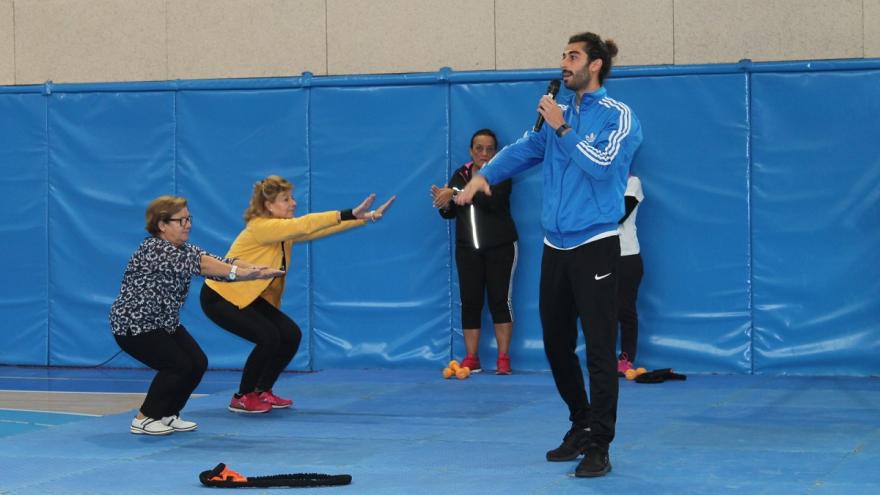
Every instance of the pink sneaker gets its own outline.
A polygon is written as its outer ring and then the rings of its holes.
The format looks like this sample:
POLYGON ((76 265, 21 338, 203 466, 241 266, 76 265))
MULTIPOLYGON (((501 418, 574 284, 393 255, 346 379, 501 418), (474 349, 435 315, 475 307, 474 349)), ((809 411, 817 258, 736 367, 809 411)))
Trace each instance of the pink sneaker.
POLYGON ((622 353, 619 358, 617 369, 619 376, 624 376, 627 370, 633 369, 632 363, 630 362, 626 353, 622 353))
POLYGON ((482 371, 481 365, 478 357, 474 355, 468 355, 461 361, 460 366, 463 367, 468 367, 472 373, 478 373, 482 371))
POLYGON ((496 362, 496 375, 511 375, 512 371, 510 363, 510 358, 508 354, 499 354, 498 358, 496 362))
POLYGON ((286 399, 275 395, 271 389, 267 391, 260 392, 258 396, 260 400, 271 405, 272 408, 288 408, 293 404, 293 400, 286 399))
POLYGON ((266 413, 272 410, 272 406, 259 398, 256 392, 251 392, 238 397, 234 395, 228 407, 230 411, 238 413, 247 413, 251 414, 258 413, 266 413))

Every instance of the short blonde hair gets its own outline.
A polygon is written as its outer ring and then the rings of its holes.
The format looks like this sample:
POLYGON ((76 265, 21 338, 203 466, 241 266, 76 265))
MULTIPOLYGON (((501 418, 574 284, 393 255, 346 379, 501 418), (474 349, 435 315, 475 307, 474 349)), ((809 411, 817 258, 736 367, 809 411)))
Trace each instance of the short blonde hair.
POLYGON ((271 175, 262 180, 255 183, 249 205, 245 211, 243 217, 246 222, 258 217, 268 217, 272 215, 266 210, 265 201, 274 202, 279 194, 293 190, 293 184, 282 177, 275 175, 271 175))
POLYGON ((151 201, 147 208, 145 215, 146 224, 145 228, 147 232, 154 236, 158 236, 160 232, 158 224, 163 221, 167 222, 172 216, 187 207, 187 201, 184 197, 169 195, 163 195, 151 201))

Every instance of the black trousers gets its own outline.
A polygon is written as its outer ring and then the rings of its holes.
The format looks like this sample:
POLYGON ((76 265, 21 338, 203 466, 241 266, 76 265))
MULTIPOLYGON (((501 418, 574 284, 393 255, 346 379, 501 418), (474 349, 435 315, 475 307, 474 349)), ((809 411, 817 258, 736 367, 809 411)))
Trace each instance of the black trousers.
POLYGON ((456 260, 460 285, 462 325, 463 329, 479 329, 481 325, 481 316, 485 296, 488 292, 489 306, 493 321, 496 324, 512 322, 511 295, 511 285, 517 257, 517 243, 512 243, 480 250, 464 247, 456 247, 456 260))
POLYGON ((638 333, 638 324, 637 301, 638 291, 643 275, 643 263, 640 254, 620 256, 619 269, 618 294, 618 313, 617 318, 619 322, 620 334, 621 352, 626 354, 630 361, 635 361, 637 349, 638 333))
POLYGON ((200 292, 200 303, 205 314, 218 326, 238 336, 255 344, 244 366, 239 389, 239 393, 245 394, 256 390, 270 390, 296 353, 300 344, 302 335, 299 326, 290 318, 263 298, 259 297, 249 305, 242 309, 231 303, 205 284, 200 292))
POLYGON ((140 410, 145 416, 156 419, 180 414, 190 396, 200 382, 208 364, 207 358, 201 348, 181 324, 172 335, 162 329, 131 336, 122 336, 114 335, 116 341, 122 350, 147 366, 158 371, 151 384, 140 410))
POLYGON ((540 313, 543 329, 544 347, 559 394, 569 408, 569 418, 575 427, 591 427, 592 441, 602 447, 607 447, 614 439, 619 386, 616 365, 616 307, 618 268, 620 249, 618 236, 612 236, 592 242, 571 250, 558 250, 545 245, 542 259, 540 289, 540 313), (585 336, 590 396, 588 401, 582 370, 576 352, 578 318, 585 336))

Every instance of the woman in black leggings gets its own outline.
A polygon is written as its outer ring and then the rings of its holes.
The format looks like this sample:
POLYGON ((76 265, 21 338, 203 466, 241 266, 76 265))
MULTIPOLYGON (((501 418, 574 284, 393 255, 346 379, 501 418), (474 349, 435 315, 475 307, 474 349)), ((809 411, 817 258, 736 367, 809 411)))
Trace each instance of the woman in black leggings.
POLYGON ((249 280, 261 277, 270 278, 281 274, 278 270, 262 269, 246 263, 217 257, 187 242, 193 223, 185 199, 177 196, 161 196, 150 203, 146 212, 146 229, 150 235, 143 240, 127 264, 118 296, 112 305, 109 318, 113 335, 120 348, 142 363, 157 371, 138 414, 131 422, 130 431, 135 434, 164 435, 180 431, 191 431, 197 429, 197 423, 181 419, 180 413, 205 372, 208 363, 206 355, 180 322, 180 309, 186 299, 192 277, 199 275, 221 279, 249 280))
MULTIPOLYGON (((256 345, 245 363, 238 392, 234 394, 228 407, 230 411, 240 413, 264 413, 276 408, 286 408, 292 406, 292 400, 277 396, 272 392, 275 382, 297 352, 303 334, 296 323, 279 309, 286 281, 283 275, 270 280, 262 280, 236 284, 210 280, 203 286, 200 299, 203 311, 216 325, 256 345)), ((376 196, 371 194, 359 205, 352 209, 314 213, 294 218, 296 203, 292 194, 293 184, 279 176, 270 176, 255 184, 249 206, 244 213, 246 225, 234 241, 227 256, 234 259, 241 257, 262 265, 288 270, 293 243, 308 241, 378 221, 393 201, 394 196, 376 210, 369 210, 376 196)))
POLYGON ((478 353, 484 296, 488 294, 490 311, 493 321, 498 350, 495 374, 506 375, 511 373, 509 350, 513 327, 513 317, 511 305, 512 282, 517 260, 517 233, 510 211, 509 199, 513 183, 509 179, 493 186, 491 196, 477 194, 472 205, 458 206, 451 200, 497 152, 497 138, 491 129, 480 129, 471 137, 470 152, 472 160, 456 170, 445 188, 432 187, 433 204, 444 219, 456 219, 456 260, 460 283, 461 313, 466 355, 461 364, 476 373, 482 371, 478 353))

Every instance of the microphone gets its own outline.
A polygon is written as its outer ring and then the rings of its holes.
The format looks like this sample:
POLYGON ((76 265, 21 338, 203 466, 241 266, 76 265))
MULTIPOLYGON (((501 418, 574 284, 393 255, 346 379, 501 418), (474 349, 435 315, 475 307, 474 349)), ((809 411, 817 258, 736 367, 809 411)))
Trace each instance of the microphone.
MULTIPOLYGON (((551 80, 547 88, 547 95, 555 99, 556 96, 560 89, 560 80, 556 79, 551 80)), ((543 125, 545 120, 543 116, 539 114, 534 127, 534 132, 539 132, 543 125)))

